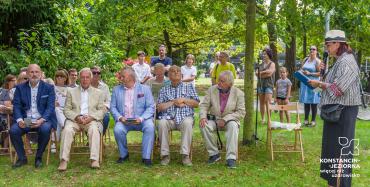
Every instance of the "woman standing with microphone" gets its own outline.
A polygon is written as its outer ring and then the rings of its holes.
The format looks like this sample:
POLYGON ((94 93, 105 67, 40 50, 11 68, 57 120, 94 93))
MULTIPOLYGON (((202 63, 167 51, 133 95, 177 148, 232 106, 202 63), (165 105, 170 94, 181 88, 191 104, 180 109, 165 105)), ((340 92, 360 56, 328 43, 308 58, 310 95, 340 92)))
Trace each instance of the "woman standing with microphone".
POLYGON ((351 165, 354 152, 354 145, 355 125, 358 112, 358 106, 361 105, 360 88, 359 69, 351 49, 347 43, 344 32, 340 30, 331 30, 326 33, 325 42, 329 55, 336 59, 335 63, 330 67, 328 71, 323 77, 323 81, 313 80, 309 81, 310 85, 316 88, 318 87, 322 89, 322 95, 320 104, 321 110, 321 116, 324 121, 321 159, 320 176, 328 182, 328 186, 351 186, 351 176, 352 172, 351 165))

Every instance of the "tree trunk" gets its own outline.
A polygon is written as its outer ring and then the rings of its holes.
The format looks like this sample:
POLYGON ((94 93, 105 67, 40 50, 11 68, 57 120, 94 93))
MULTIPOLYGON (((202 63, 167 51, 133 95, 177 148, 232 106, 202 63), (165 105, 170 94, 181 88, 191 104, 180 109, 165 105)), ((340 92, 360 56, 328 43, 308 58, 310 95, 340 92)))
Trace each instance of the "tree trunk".
POLYGON ((243 135, 243 144, 252 144, 255 140, 254 135, 253 114, 253 109, 254 91, 253 87, 254 75, 254 48, 255 32, 256 10, 256 0, 247 0, 246 17, 246 26, 245 24, 246 32, 245 51, 246 53, 244 65, 245 65, 244 87, 245 99, 245 104, 246 114, 244 118, 243 135))
POLYGON ((286 30, 287 36, 286 35, 287 40, 286 45, 286 54, 285 65, 288 71, 289 72, 288 77, 291 81, 293 86, 292 85, 292 90, 296 90, 298 83, 297 79, 294 78, 293 73, 295 72, 296 62, 295 63, 296 57, 296 37, 297 33, 296 33, 298 25, 297 20, 297 8, 296 1, 294 0, 286 0, 286 13, 287 26, 286 30))
MULTIPOLYGON (((267 21, 267 25, 269 40, 269 44, 271 51, 272 49, 273 56, 271 60, 274 62, 275 62, 276 68, 275 77, 279 77, 279 66, 278 61, 277 42, 276 23, 276 9, 277 5, 279 2, 279 0, 271 0, 269 10, 269 12, 267 16, 268 20, 267 21)), ((275 81, 277 80, 276 78, 275 81)))
MULTIPOLYGON (((167 54, 165 55, 172 58, 173 57, 172 54, 173 50, 172 52, 172 43, 171 43, 169 34, 167 30, 165 30, 167 29, 163 30, 163 35, 165 43, 167 50, 167 54)), ((178 66, 182 64, 177 64, 176 61, 173 61, 173 65, 178 65, 178 66)))
POLYGON ((303 5, 302 18, 302 29, 303 33, 302 46, 303 44, 302 49, 302 55, 303 53, 302 59, 304 59, 307 55, 307 31, 305 19, 306 19, 306 1, 303 1, 303 5))

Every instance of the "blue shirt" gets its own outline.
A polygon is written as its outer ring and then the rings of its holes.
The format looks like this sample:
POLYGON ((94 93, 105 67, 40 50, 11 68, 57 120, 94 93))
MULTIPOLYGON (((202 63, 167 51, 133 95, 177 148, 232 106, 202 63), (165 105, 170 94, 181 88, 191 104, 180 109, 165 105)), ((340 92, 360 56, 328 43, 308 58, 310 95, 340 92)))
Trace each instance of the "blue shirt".
POLYGON ((153 59, 152 57, 151 66, 153 66, 158 63, 162 63, 164 66, 171 65, 172 65, 172 59, 169 57, 165 57, 164 59, 160 59, 160 57, 154 57, 153 59))
MULTIPOLYGON (((177 87, 172 86, 172 84, 166 85, 162 87, 159 93, 158 102, 157 101, 158 104, 168 102, 178 98, 184 98, 196 100, 199 102, 200 101, 195 89, 193 85, 191 84, 185 84, 181 82, 181 83, 176 86, 177 87)), ((166 110, 159 113, 159 119, 169 119, 174 120, 176 125, 178 125, 188 116, 193 116, 194 114, 194 109, 188 106, 182 107, 171 106, 166 110)))

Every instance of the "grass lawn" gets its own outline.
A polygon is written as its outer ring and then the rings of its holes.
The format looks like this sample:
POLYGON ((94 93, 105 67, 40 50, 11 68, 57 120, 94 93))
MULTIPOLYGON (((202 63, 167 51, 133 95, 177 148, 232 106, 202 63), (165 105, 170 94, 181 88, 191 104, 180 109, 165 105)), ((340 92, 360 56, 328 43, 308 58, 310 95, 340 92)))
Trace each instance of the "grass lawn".
MULTIPOLYGON (((256 145, 248 146, 240 146, 240 162, 237 169, 232 170, 225 167, 225 154, 222 154, 222 161, 214 165, 206 165, 208 158, 197 123, 194 129, 193 142, 193 167, 185 167, 180 164, 181 159, 178 153, 172 153, 170 166, 160 167, 157 150, 153 168, 146 168, 140 163, 142 154, 131 152, 129 162, 119 165, 115 163, 118 156, 118 151, 114 141, 109 143, 105 152, 104 162, 99 170, 93 170, 89 168, 89 161, 86 156, 72 155, 67 171, 62 173, 57 171, 58 163, 57 155, 53 155, 50 164, 40 169, 34 169, 34 156, 28 157, 29 165, 12 170, 9 158, 4 156, 0 157, 0 186, 119 186, 270 186, 305 186, 309 187, 318 186, 326 186, 325 181, 319 177, 319 161, 321 149, 322 127, 321 119, 315 128, 304 127, 303 132, 303 138, 306 162, 302 163, 298 154, 276 154, 276 160, 272 162, 265 149, 266 133, 266 126, 261 124, 258 128, 258 135, 261 140, 256 145)), ((360 155, 355 157, 359 160, 360 167, 352 172, 361 176, 353 179, 352 186, 367 186, 370 182, 370 149, 369 133, 370 127, 370 122, 358 121, 356 128, 356 138, 360 138, 360 155)), ((129 143, 139 143, 141 139, 141 132, 129 132, 129 143)), ((276 141, 284 142, 291 136, 284 133, 279 133, 274 136, 276 141)), ((174 141, 180 139, 177 131, 174 135, 174 141)), ((240 131, 240 141, 243 135, 240 131)), ((196 117, 198 122, 198 113, 196 117)), ((111 134, 113 139, 112 129, 111 134)))

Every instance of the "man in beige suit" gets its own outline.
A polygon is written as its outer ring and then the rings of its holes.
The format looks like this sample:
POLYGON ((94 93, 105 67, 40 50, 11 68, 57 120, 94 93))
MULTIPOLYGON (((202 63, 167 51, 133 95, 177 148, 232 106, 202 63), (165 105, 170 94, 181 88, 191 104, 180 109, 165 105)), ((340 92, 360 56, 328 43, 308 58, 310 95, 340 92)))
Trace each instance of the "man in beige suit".
POLYGON ((236 164, 238 143, 238 137, 240 122, 245 114, 245 108, 244 93, 239 89, 233 86, 234 80, 233 73, 230 71, 223 71, 218 78, 218 84, 209 88, 206 95, 200 105, 200 129, 206 145, 206 148, 210 156, 208 162, 210 165, 221 159, 217 145, 217 140, 213 133, 215 131, 222 130, 226 130, 226 160, 228 168, 236 168, 236 164))
POLYGON ((66 119, 65 125, 61 135, 60 157, 61 161, 58 170, 64 172, 67 168, 67 163, 69 160, 70 151, 72 142, 73 142, 75 133, 81 130, 87 131, 89 137, 89 141, 91 165, 92 168, 99 168, 100 132, 101 134, 103 129, 102 125, 102 121, 105 113, 107 112, 104 103, 104 95, 100 90, 91 86, 92 73, 90 68, 84 68, 79 72, 80 86, 68 90, 67 95, 64 112, 66 119))

